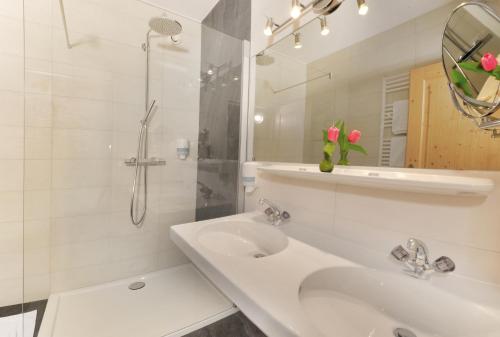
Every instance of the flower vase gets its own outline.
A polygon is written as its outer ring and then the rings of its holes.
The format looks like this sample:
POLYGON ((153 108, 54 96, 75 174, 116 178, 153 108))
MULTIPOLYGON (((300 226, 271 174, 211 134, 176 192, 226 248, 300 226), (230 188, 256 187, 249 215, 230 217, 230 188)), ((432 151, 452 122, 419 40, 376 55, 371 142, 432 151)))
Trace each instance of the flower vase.
POLYGON ((334 167, 333 160, 332 156, 325 152, 324 155, 324 160, 320 163, 319 167, 321 172, 329 173, 332 172, 334 167))
POLYGON ((348 156, 349 151, 340 151, 340 158, 337 164, 340 165, 347 166, 349 165, 348 156))

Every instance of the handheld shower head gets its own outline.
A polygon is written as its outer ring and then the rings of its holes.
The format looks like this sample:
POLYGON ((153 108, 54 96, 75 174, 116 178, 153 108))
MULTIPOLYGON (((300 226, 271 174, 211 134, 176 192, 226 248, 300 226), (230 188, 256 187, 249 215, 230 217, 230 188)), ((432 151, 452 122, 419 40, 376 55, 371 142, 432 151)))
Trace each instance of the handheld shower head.
POLYGON ((154 17, 149 20, 149 25, 152 31, 162 35, 172 36, 179 35, 183 30, 182 26, 178 21, 169 19, 165 17, 154 17))

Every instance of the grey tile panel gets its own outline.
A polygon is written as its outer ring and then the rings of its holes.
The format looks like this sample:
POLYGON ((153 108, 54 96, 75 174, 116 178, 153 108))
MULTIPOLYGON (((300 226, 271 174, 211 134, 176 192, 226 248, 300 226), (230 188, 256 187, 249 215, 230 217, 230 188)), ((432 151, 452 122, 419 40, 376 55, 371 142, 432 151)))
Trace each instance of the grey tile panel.
POLYGON ((225 318, 206 327, 184 336, 185 337, 266 337, 266 335, 248 319, 245 315, 240 312, 225 318))
POLYGON ((226 34, 237 38, 241 40, 250 40, 251 28, 251 0, 220 0, 212 10, 205 18, 202 23, 207 26, 218 30, 226 34))

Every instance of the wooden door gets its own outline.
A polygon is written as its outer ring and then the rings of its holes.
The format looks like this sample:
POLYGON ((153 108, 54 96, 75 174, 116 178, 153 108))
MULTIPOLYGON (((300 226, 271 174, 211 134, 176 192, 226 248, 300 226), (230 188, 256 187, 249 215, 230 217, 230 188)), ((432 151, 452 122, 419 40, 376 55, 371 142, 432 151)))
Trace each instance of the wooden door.
POLYGON ((493 139, 490 134, 477 128, 473 121, 462 116, 453 106, 447 84, 447 80, 441 62, 430 65, 413 69, 410 76, 410 95, 406 157, 406 167, 441 169, 494 170, 500 170, 500 139, 493 139))

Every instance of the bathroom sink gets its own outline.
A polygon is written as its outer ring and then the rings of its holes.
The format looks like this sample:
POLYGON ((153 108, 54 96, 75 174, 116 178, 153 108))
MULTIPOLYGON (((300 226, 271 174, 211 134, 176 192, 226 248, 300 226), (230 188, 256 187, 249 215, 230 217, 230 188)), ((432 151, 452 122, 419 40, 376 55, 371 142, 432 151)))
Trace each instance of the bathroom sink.
POLYGON ((389 337, 393 336, 410 337, 500 337, 500 310, 482 306, 432 285, 432 282, 412 278, 402 274, 382 272, 360 267, 333 267, 313 273, 302 282, 299 292, 300 303, 314 326, 326 336, 359 337, 389 337))
POLYGON ((280 252, 286 248, 288 244, 288 239, 286 235, 271 225, 263 224, 247 221, 217 221, 209 224, 203 227, 198 233, 197 238, 200 243, 206 248, 217 253, 232 257, 249 258, 263 258, 280 252))

